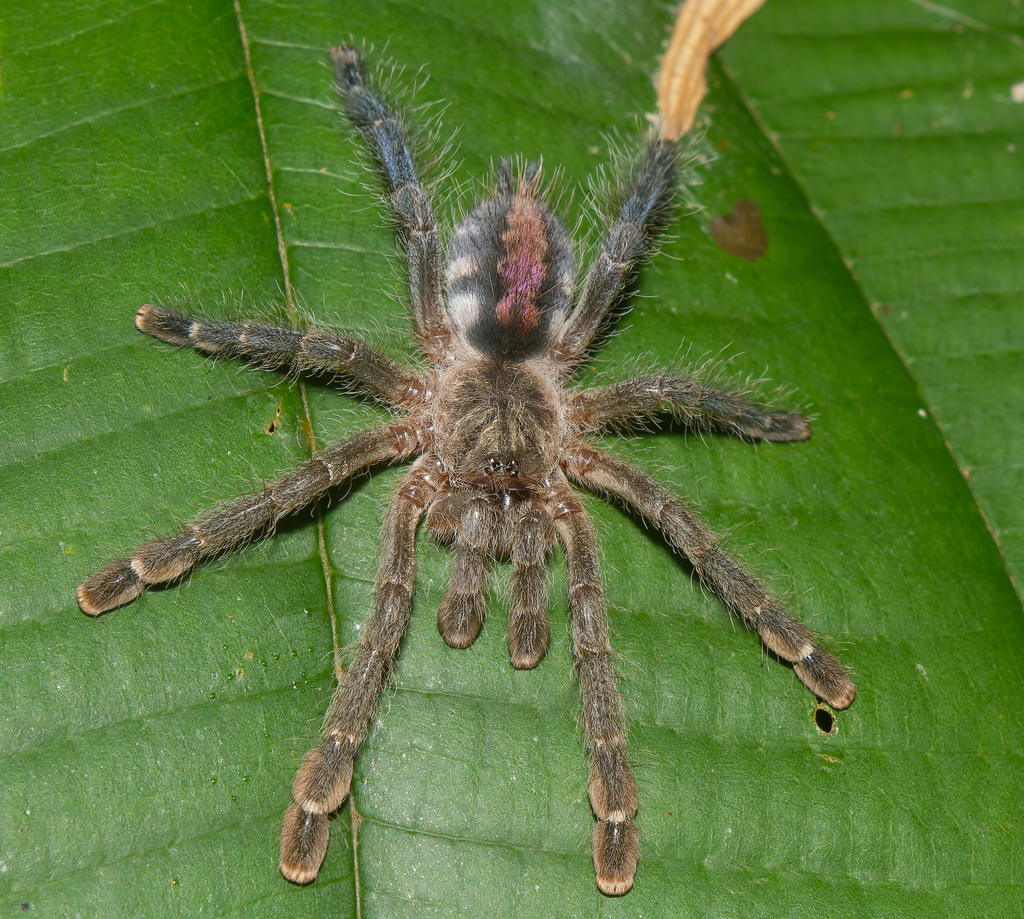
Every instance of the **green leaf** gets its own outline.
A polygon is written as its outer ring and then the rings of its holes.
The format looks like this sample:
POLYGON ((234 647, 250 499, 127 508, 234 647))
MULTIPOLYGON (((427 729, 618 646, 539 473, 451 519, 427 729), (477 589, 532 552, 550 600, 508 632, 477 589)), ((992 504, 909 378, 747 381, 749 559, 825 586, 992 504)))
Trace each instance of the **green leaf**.
MULTIPOLYGON (((380 411, 319 383, 298 384, 166 347, 133 331, 133 309, 158 297, 219 315, 268 310, 286 281, 275 221, 280 219, 288 274, 306 313, 362 331, 412 359, 394 240, 380 213, 356 138, 339 126, 327 63, 329 46, 352 36, 385 46, 412 82, 423 65, 431 80, 416 99, 446 99, 445 128, 460 126, 457 169, 442 194, 487 173, 492 157, 521 154, 564 169, 559 186, 575 190, 608 158, 608 133, 630 138, 654 99, 650 81, 669 13, 661 4, 460 4, 443 13, 403 4, 281 6, 127 3, 0 10, 4 94, 0 100, 0 476, 0 757, 0 902, 6 912, 101 916, 350 916, 482 915, 1001 915, 1019 912, 1022 616, 996 547, 924 401, 842 261, 844 238, 808 208, 809 180, 765 138, 744 105, 757 91, 715 70, 707 145, 720 151, 693 192, 707 210, 679 220, 663 252, 642 274, 634 307, 595 364, 612 377, 642 354, 654 365, 721 355, 726 378, 766 375, 818 415, 811 442, 754 446, 670 431, 606 443, 687 497, 852 668, 860 695, 828 738, 813 725, 814 699, 702 590, 656 535, 617 509, 593 500, 641 794, 642 859, 633 893, 613 901, 594 887, 585 760, 576 714, 561 556, 552 559, 552 650, 535 672, 512 671, 504 644, 503 593, 496 591, 484 635, 465 653, 445 648, 432 619, 445 577, 445 553, 421 539, 415 612, 392 691, 358 763, 352 800, 361 818, 353 840, 349 805, 332 823, 332 845, 317 883, 297 889, 276 872, 278 832, 295 769, 313 740, 333 686, 328 589, 345 646, 370 605, 381 513, 397 472, 380 473, 323 502, 323 544, 313 515, 299 513, 271 540, 96 621, 78 612, 73 588, 101 564, 214 504, 282 472, 308 455, 307 420, 321 445, 381 419, 380 411), (744 263, 715 246, 708 225, 742 196, 758 201, 771 242, 763 260, 744 263), (264 140, 275 190, 267 194, 264 140)), ((568 205, 570 225, 585 212, 579 193, 568 205)))
POLYGON ((1020 421, 1024 392, 1024 140, 1024 12, 1019 3, 999 4, 977 0, 952 7, 924 2, 821 3, 800 1, 769 4, 725 51, 726 61, 860 283, 872 309, 907 366, 940 425, 1002 549, 1019 594, 1024 590, 1024 428, 1020 421))

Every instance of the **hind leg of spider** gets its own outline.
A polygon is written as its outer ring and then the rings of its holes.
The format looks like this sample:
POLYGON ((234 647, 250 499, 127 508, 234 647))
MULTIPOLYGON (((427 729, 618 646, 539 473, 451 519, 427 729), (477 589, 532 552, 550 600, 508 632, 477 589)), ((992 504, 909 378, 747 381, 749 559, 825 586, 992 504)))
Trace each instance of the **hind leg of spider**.
POLYGON ((844 709, 853 702, 856 692, 855 686, 838 660, 818 644, 817 637, 799 621, 784 611, 759 580, 748 572, 718 546, 717 539, 678 498, 645 473, 624 462, 581 445, 566 452, 565 468, 570 477, 589 488, 619 498, 658 527, 673 547, 693 564, 701 578, 747 626, 756 630, 767 648, 793 665, 794 671, 808 689, 838 709, 844 709))
POLYGON ((588 273, 579 302, 565 325, 553 339, 549 349, 550 356, 570 368, 584 354, 600 331, 613 307, 621 300, 624 288, 633 276, 640 261, 649 256, 668 219, 675 190, 679 154, 677 142, 657 138, 652 134, 619 193, 622 202, 618 216, 609 229, 599 253, 588 273))
POLYGON ((608 634, 608 620, 599 566, 596 536, 587 513, 566 485, 556 498, 561 510, 554 523, 567 560, 570 625, 580 689, 583 721, 590 758, 588 793, 597 822, 593 833, 592 852, 598 888, 608 896, 621 896, 632 888, 639 857, 639 839, 635 819, 639 804, 638 787, 626 757, 626 728, 608 634))
POLYGON ((355 757, 367 735, 368 725, 390 674, 410 617, 415 575, 415 534, 419 521, 436 493, 435 461, 423 456, 410 470, 390 502, 383 529, 380 560, 372 610, 361 637, 354 659, 341 678, 325 718, 322 742, 307 753, 293 783, 293 802, 285 812, 282 828, 280 870, 285 877, 299 885, 315 880, 326 852, 329 834, 328 815, 342 804, 349 794, 355 757))
POLYGON ((327 449, 290 473, 267 485, 264 491, 227 504, 191 524, 180 533, 148 542, 135 549, 130 558, 108 564, 78 587, 76 597, 83 612, 95 616, 134 601, 147 587, 179 580, 201 562, 237 551, 257 537, 272 532, 278 520, 307 504, 328 490, 363 469, 410 453, 416 447, 412 434, 402 422, 368 431, 327 449))

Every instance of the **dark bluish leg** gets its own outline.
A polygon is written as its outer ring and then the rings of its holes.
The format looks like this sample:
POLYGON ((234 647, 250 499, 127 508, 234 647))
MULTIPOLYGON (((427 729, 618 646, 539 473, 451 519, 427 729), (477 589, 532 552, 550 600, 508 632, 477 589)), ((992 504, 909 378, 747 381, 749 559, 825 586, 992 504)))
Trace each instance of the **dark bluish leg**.
POLYGON ((333 48, 331 52, 337 86, 344 100, 348 117, 362 135, 379 168, 385 187, 387 200, 392 210, 406 249, 411 297, 416 326, 425 349, 430 356, 437 356, 444 352, 450 335, 441 296, 442 256, 438 231, 429 198, 418 176, 416 164, 410 149, 407 132, 400 116, 372 92, 359 50, 347 45, 333 48))
POLYGON ((675 190, 679 154, 676 142, 651 137, 639 159, 634 163, 630 177, 621 190, 622 203, 616 220, 609 230, 600 253, 589 271, 581 298, 568 323, 549 348, 549 353, 557 360, 571 364, 579 360, 600 330, 612 308, 620 299, 639 262, 649 254, 658 236, 666 224, 675 190))

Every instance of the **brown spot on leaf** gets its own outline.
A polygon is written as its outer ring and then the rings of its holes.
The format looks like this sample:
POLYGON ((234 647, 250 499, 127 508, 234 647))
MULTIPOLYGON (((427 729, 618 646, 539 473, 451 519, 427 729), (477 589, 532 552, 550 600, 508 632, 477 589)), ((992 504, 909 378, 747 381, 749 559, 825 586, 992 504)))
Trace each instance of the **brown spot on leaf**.
POLYGON ((752 199, 739 199, 734 206, 734 213, 716 216, 711 222, 711 232, 718 245, 726 252, 749 261, 757 260, 765 254, 768 246, 768 236, 761 222, 761 211, 752 199))

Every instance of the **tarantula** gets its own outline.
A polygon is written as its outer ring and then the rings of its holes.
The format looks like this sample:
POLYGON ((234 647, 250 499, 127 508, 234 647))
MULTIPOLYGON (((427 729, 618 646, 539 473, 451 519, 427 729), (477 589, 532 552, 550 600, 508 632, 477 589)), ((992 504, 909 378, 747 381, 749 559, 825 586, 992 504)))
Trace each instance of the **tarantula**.
POLYGON ((384 181, 385 196, 406 254, 417 342, 431 364, 423 375, 405 368, 353 337, 325 329, 295 330, 251 322, 215 322, 149 304, 137 309, 137 329, 169 343, 270 368, 333 374, 395 409, 393 420, 326 449, 258 493, 226 504, 174 535, 144 543, 127 559, 110 563, 77 588, 81 610, 93 616, 134 601, 148 586, 180 580, 202 561, 225 555, 272 531, 279 520, 369 467, 417 457, 388 504, 372 609, 351 664, 341 677, 326 715, 321 742, 302 761, 283 820, 280 870, 299 885, 315 880, 327 850, 330 816, 349 795, 353 766, 408 625, 414 590, 414 537, 422 518, 431 535, 454 549, 450 580, 436 615, 441 636, 453 648, 468 648, 482 629, 490 568, 498 560, 512 561, 508 640, 513 668, 537 667, 549 645, 545 561, 557 541, 566 557, 570 626, 589 762, 588 794, 596 821, 591 849, 599 889, 620 896, 631 889, 639 857, 637 786, 626 757, 626 727, 615 673, 594 528, 570 482, 621 502, 655 525, 735 614, 819 697, 842 709, 854 700, 855 687, 838 661, 721 547, 692 511, 648 474, 598 450, 587 436, 618 424, 650 421, 664 412, 700 429, 717 429, 750 441, 801 441, 811 436, 807 418, 800 413, 772 411, 684 376, 663 372, 583 391, 568 386, 669 217, 679 163, 678 144, 651 134, 619 185, 617 211, 576 297, 576 264, 571 236, 545 202, 538 166, 501 163, 493 195, 472 209, 444 246, 400 112, 376 95, 357 49, 345 45, 332 50, 335 78, 349 119, 362 135, 384 181))

